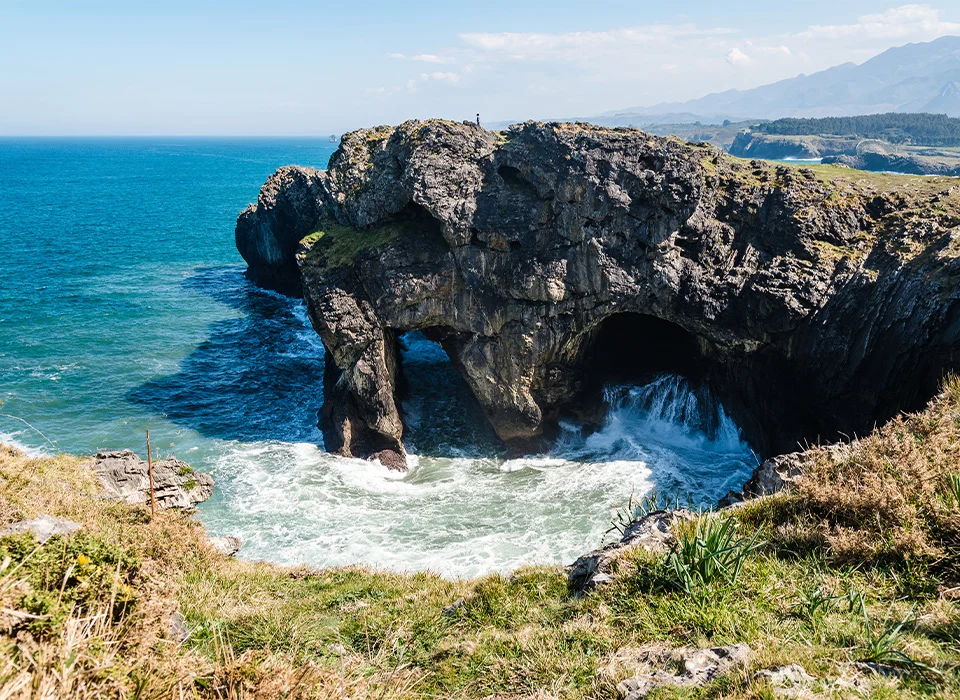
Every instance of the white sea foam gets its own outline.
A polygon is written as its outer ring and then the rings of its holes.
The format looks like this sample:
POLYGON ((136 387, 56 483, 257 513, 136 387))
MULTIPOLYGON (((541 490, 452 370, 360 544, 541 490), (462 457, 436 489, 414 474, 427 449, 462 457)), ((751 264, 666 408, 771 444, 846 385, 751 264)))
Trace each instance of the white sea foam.
POLYGON ((19 431, 15 433, 0 432, 0 444, 11 446, 23 452, 31 457, 38 457, 51 456, 54 452, 48 449, 43 449, 20 441, 27 438, 19 431))
POLYGON ((536 563, 567 563, 584 550, 600 545, 609 526, 610 507, 654 487, 693 492, 695 499, 713 500, 748 477, 753 458, 734 425, 708 393, 694 391, 682 379, 668 376, 642 387, 611 387, 607 396, 611 409, 604 427, 586 437, 571 423, 551 454, 510 459, 410 455, 408 474, 392 472, 375 463, 331 456, 312 444, 275 442, 225 443, 213 471, 219 485, 203 516, 212 532, 239 535, 245 542, 241 557, 315 565, 361 564, 396 570, 433 570, 450 577, 469 576, 536 563))

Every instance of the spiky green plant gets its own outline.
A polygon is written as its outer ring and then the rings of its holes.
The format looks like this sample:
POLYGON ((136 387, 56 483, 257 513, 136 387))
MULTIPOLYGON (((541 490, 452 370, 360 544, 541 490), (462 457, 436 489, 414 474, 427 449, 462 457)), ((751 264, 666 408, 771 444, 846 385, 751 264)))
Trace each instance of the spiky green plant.
MULTIPOLYGON (((655 488, 637 499, 632 492, 626 504, 613 506, 613 512, 610 520, 611 526, 606 533, 617 532, 622 535, 628 526, 636 520, 657 511, 666 510, 675 510, 681 507, 679 489, 673 497, 659 493, 655 488)), ((690 500, 688 495, 688 505, 690 500)))
POLYGON ((813 621, 835 607, 837 601, 845 596, 836 595, 832 590, 819 586, 813 586, 802 590, 798 593, 797 600, 791 607, 796 613, 808 620, 813 621))
POLYGON ((858 649, 858 661, 879 664, 899 669, 926 678, 934 677, 943 678, 944 674, 939 670, 907 655, 902 648, 905 627, 912 622, 913 617, 911 613, 894 625, 884 625, 871 620, 865 602, 865 597, 861 593, 859 600, 864 630, 865 641, 858 649))
POLYGON ((948 507, 956 507, 960 508, 960 473, 955 472, 947 475, 946 493, 946 497, 945 501, 948 507))
POLYGON ((677 537, 677 542, 664 560, 667 578, 677 587, 690 594, 715 583, 734 584, 748 556, 763 544, 759 539, 759 531, 749 538, 739 536, 740 523, 732 518, 701 517, 693 527, 681 530, 677 537))

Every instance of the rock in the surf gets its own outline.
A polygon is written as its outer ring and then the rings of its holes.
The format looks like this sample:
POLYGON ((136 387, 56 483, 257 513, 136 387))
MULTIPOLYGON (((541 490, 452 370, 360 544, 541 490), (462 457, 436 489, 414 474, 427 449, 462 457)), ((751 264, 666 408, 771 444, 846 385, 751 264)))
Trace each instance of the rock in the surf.
POLYGON ((240 538, 233 536, 221 536, 219 537, 208 537, 208 541, 212 547, 221 553, 227 556, 234 556, 240 549, 243 543, 240 538))

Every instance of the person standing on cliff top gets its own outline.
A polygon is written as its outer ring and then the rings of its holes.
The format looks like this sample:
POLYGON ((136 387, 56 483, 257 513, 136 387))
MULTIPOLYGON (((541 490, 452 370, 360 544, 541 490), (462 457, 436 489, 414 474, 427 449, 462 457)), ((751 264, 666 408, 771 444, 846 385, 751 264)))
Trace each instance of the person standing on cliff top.
POLYGON ((480 117, 479 113, 477 113, 476 118, 476 122, 479 127, 480 125, 480 117))

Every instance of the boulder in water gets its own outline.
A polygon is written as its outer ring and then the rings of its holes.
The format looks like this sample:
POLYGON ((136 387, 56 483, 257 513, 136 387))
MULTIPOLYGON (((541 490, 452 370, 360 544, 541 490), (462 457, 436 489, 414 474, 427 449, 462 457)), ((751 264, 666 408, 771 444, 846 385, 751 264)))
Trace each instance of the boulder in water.
POLYGON ((208 541, 213 548, 227 556, 233 556, 239 551, 243 543, 240 538, 233 536, 224 536, 220 537, 209 537, 208 541))

